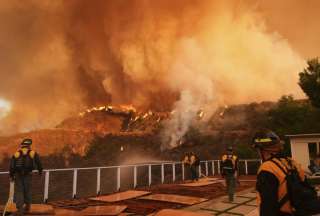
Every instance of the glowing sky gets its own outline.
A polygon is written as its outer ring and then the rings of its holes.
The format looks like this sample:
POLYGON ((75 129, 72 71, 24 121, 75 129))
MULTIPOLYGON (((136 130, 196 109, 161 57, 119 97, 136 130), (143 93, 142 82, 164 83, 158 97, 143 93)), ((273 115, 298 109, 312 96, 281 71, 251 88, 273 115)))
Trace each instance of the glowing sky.
POLYGON ((11 103, 5 100, 6 99, 1 99, 0 97, 0 119, 1 119, 7 116, 11 109, 11 103))

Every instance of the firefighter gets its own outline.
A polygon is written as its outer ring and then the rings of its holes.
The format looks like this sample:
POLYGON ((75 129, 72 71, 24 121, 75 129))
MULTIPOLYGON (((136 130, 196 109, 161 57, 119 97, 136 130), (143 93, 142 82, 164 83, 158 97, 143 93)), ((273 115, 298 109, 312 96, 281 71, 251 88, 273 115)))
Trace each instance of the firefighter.
POLYGON ((315 191, 307 182, 305 178, 304 172, 300 165, 290 158, 285 156, 283 153, 283 143, 275 133, 269 130, 261 130, 255 134, 251 145, 257 150, 263 162, 258 171, 256 187, 258 196, 257 198, 259 206, 260 216, 282 216, 299 215, 303 216, 312 215, 316 213, 319 213, 320 203, 315 191), (295 179, 291 177, 295 175, 295 179))
POLYGON ((197 168, 198 168, 200 164, 200 160, 198 156, 193 152, 192 151, 189 155, 189 160, 191 175, 192 177, 192 181, 198 181, 199 179, 199 177, 197 173, 197 168))
POLYGON ((190 173, 192 173, 190 167, 190 154, 192 154, 188 152, 186 153, 185 154, 183 158, 182 162, 186 168, 187 166, 190 171, 190 173))
POLYGON ((24 139, 21 144, 20 149, 12 156, 10 164, 10 180, 15 182, 15 191, 14 198, 16 205, 17 211, 17 215, 23 215, 30 210, 32 199, 31 187, 32 179, 32 171, 37 169, 40 176, 42 173, 42 167, 41 162, 39 156, 35 151, 31 149, 32 141, 31 139, 24 139))
POLYGON ((227 153, 222 156, 222 162, 221 169, 222 177, 225 178, 226 185, 229 202, 233 202, 234 200, 234 194, 236 185, 236 181, 238 173, 238 157, 234 154, 233 149, 232 147, 228 147, 226 152, 227 153))

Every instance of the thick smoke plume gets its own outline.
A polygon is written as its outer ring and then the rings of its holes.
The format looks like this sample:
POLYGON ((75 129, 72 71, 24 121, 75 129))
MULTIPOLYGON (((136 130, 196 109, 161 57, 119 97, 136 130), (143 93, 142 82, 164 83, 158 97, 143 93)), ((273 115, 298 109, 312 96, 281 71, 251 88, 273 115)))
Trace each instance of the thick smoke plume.
MULTIPOLYGON (((266 26, 261 7, 254 2, 215 0, 158 0, 109 0, 73 0, 65 1, 61 0, 23 1, 0 1, 0 75, 2 82, 0 86, 0 97, 11 102, 12 111, 0 122, 1 133, 11 133, 45 127, 52 127, 69 115, 77 113, 87 107, 109 103, 118 104, 132 104, 140 109, 166 111, 175 109, 177 114, 183 110, 192 116, 200 108, 211 110, 218 104, 240 103, 253 101, 274 100, 284 94, 292 94, 302 96, 297 84, 297 74, 304 65, 303 60, 287 41, 278 33, 266 26)), ((184 128, 177 136, 181 136, 192 121, 192 117, 180 113, 181 117, 173 118, 168 131, 175 130, 177 120, 184 128)))

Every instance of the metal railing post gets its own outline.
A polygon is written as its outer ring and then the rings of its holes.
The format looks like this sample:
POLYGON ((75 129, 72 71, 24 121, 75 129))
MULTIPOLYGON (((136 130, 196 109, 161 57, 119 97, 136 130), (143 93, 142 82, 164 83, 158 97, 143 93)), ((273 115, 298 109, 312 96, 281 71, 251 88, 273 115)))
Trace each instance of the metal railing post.
POLYGON ((172 166, 172 179, 174 183, 176 179, 175 165, 175 163, 173 163, 172 166))
POLYGON ((100 195, 101 191, 101 168, 98 168, 97 171, 97 183, 96 194, 99 195, 100 195))
POLYGON ((163 185, 164 181, 164 164, 161 164, 161 182, 163 185))
POLYGON ((116 190, 119 191, 120 191, 121 183, 121 172, 120 167, 117 167, 117 186, 116 190))
MULTIPOLYGON (((152 183, 152 166, 161 166, 161 183, 164 184, 165 182, 165 166, 168 165, 168 166, 172 165, 172 179, 175 183, 177 179, 177 172, 176 167, 180 162, 178 161, 170 161, 172 162, 167 162, 147 164, 127 165, 116 166, 96 167, 71 168, 57 169, 53 169, 43 170, 44 174, 44 182, 43 202, 47 202, 49 195, 50 179, 50 175, 52 175, 52 172, 65 172, 63 171, 73 172, 72 193, 72 198, 77 198, 78 196, 77 192, 78 178, 78 171, 87 170, 94 170, 97 172, 96 187, 96 191, 97 195, 101 194, 101 169, 117 169, 116 180, 116 188, 119 192, 121 185, 121 168, 134 167, 134 180, 133 184, 136 189, 138 182, 138 166, 147 166, 149 174, 148 175, 148 182, 150 186, 152 183)), ((209 163, 212 162, 212 174, 222 174, 220 169, 221 165, 221 160, 208 160, 200 162, 205 164, 205 173, 207 177, 210 173, 209 163)), ((253 162, 262 164, 264 162, 259 159, 241 159, 240 162, 244 162, 245 168, 245 174, 249 176, 249 169, 252 167, 249 167, 249 162, 253 162)), ((186 178, 186 171, 185 167, 183 163, 181 163, 182 174, 182 180, 184 181, 186 178)), ((200 163, 198 168, 199 172, 199 177, 201 177, 202 168, 200 163)), ((4 172, 0 172, 0 175, 6 175, 10 172, 6 171, 4 172)), ((51 183, 53 180, 51 178, 51 183)))
POLYGON ((49 188, 49 184, 50 172, 49 171, 45 171, 45 177, 44 192, 44 203, 47 203, 48 199, 49 188))
POLYGON ((152 164, 148 165, 148 176, 149 182, 149 186, 151 186, 152 180, 152 175, 151 171, 152 173, 151 165, 152 164))
POLYGON ((77 190, 77 176, 78 170, 76 169, 74 169, 73 178, 73 188, 72 197, 75 198, 76 198, 77 190))
POLYGON ((248 162, 249 161, 245 160, 245 174, 248 175, 248 162))
POLYGON ((182 163, 182 179, 184 182, 185 178, 185 170, 184 163, 182 163))
POLYGON ((134 166, 134 188, 138 187, 137 186, 137 166, 134 166))
POLYGON ((214 177, 215 173, 215 163, 213 159, 212 164, 212 174, 214 177))
POLYGON ((207 177, 208 175, 208 161, 206 161, 205 164, 205 171, 207 177))

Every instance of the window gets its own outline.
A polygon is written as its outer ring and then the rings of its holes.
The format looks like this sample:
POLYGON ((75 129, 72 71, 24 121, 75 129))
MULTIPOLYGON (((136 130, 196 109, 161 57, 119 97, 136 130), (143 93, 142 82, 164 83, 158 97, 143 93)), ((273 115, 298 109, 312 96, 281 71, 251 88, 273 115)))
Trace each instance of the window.
POLYGON ((317 154, 317 143, 308 143, 309 154, 310 158, 311 159, 315 158, 315 157, 317 154))

